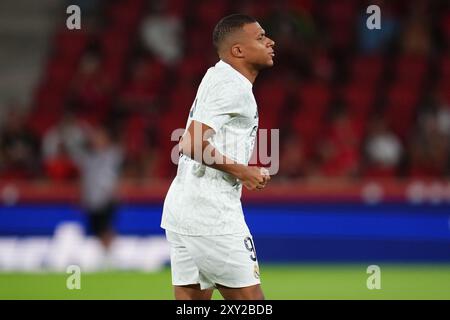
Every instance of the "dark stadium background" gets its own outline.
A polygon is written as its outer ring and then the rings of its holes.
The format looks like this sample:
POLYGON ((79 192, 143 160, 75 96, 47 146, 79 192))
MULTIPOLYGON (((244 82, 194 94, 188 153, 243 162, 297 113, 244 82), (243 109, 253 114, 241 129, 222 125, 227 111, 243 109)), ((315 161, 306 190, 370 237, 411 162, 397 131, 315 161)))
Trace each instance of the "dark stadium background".
MULTIPOLYGON (((0 4, 0 268, 0 282, 27 286, 27 277, 36 270, 7 262, 11 255, 23 255, 7 243, 52 237, 62 222, 77 222, 90 234, 86 219, 79 205, 79 185, 77 168, 62 148, 50 154, 46 153, 46 135, 57 125, 69 120, 75 125, 105 126, 112 130, 125 155, 119 187, 120 206, 115 226, 120 237, 144 237, 164 236, 159 224, 163 199, 177 168, 169 159, 174 143, 169 137, 174 129, 183 128, 198 85, 203 75, 217 60, 211 41, 212 28, 222 16, 236 12, 254 15, 276 44, 275 67, 261 73, 253 88, 259 107, 260 129, 280 128, 280 169, 265 190, 257 193, 244 191, 243 200, 247 221, 254 236, 263 276, 264 265, 283 264, 301 273, 303 267, 312 264, 327 273, 336 265, 361 265, 362 287, 367 276, 365 268, 371 264, 397 266, 405 272, 422 265, 424 274, 443 267, 442 274, 450 274, 450 7, 446 0, 398 1, 330 1, 294 0, 276 1, 110 0, 46 1, 6 0, 0 4), (373 3, 381 8, 381 30, 368 30, 366 8, 373 3), (67 30, 68 5, 78 5, 81 9, 81 30, 67 30)), ((410 292, 421 291, 425 297, 450 297, 450 281, 437 277, 428 296, 419 285, 410 287, 410 292)), ((15 294, 1 288, 0 297, 35 297, 19 290, 15 294)), ((308 298, 307 293, 293 292, 288 299, 308 298)), ((162 285, 170 289, 170 278, 165 268, 162 285)), ((337 292, 333 297, 346 298, 346 294, 337 292)), ((63 293, 51 297, 71 298, 63 293)))

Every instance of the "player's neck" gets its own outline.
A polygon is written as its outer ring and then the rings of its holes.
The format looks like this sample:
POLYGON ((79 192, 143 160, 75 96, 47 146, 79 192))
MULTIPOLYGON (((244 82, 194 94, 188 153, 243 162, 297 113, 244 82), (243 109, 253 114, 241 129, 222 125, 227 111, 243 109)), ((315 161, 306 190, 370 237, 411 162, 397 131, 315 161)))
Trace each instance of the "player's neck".
POLYGON ((253 84, 254 84, 255 80, 258 75, 259 71, 247 65, 238 63, 227 59, 221 59, 225 62, 231 66, 245 77, 253 84))
POLYGON ((257 76, 258 76, 259 71, 255 69, 249 68, 247 68, 243 66, 242 68, 238 70, 241 74, 243 74, 253 85, 255 81, 257 76))

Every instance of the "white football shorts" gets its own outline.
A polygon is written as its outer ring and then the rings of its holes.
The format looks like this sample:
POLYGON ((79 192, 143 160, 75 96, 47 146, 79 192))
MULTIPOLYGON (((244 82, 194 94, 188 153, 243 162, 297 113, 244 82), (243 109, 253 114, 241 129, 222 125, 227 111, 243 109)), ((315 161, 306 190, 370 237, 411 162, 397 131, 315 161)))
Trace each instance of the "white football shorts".
POLYGON ((199 284, 202 290, 214 287, 218 284, 230 288, 240 288, 260 284, 259 268, 253 239, 250 234, 235 234, 212 236, 193 236, 180 234, 166 230, 166 237, 170 244, 171 252, 171 262, 172 284, 180 286, 182 285, 199 284))

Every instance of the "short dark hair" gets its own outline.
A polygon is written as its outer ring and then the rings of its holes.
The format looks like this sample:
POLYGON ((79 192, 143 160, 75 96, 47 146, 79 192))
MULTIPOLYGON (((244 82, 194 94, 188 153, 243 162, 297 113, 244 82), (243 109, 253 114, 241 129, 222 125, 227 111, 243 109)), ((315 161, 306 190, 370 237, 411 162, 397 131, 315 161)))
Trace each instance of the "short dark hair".
POLYGON ((257 22, 256 19, 250 16, 242 14, 232 14, 221 19, 216 25, 213 31, 213 43, 216 49, 218 49, 223 40, 231 33, 243 27, 244 25, 257 22))

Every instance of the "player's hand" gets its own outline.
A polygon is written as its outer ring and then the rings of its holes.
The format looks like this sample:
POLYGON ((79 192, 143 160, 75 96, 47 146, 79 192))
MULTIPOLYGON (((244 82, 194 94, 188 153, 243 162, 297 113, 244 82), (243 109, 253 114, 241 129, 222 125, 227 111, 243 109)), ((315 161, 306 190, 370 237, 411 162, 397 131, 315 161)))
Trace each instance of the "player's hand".
POLYGON ((246 166, 240 173, 238 177, 242 183, 247 189, 252 190, 259 190, 264 189, 267 183, 270 179, 269 173, 267 169, 254 166, 246 166))

